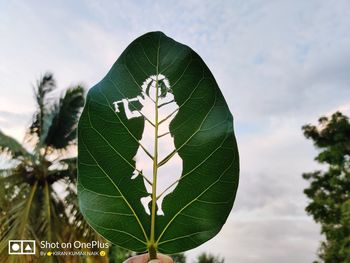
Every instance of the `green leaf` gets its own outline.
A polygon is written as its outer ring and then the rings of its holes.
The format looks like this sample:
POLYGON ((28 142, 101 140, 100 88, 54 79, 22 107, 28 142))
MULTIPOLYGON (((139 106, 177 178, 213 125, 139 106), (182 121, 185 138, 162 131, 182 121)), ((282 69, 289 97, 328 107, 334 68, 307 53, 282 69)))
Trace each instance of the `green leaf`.
POLYGON ((189 47, 177 42, 160 32, 151 32, 140 37, 131 43, 122 54, 105 77, 89 91, 84 109, 79 122, 78 131, 78 193, 80 209, 87 221, 96 231, 116 245, 138 252, 148 251, 153 259, 155 251, 170 254, 185 251, 198 246, 215 236, 223 226, 232 208, 238 184, 239 168, 238 152, 233 131, 233 119, 223 96, 212 74, 201 58, 189 47), (132 106, 135 101, 139 101, 142 107, 132 106))

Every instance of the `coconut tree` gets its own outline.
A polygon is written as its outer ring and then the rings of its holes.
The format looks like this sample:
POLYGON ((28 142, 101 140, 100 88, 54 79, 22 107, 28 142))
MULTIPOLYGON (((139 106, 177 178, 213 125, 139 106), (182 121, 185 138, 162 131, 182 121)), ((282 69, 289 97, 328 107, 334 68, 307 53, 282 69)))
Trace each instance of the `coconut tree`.
MULTIPOLYGON (((66 242, 75 234, 74 239, 88 237, 90 229, 81 221, 76 202, 72 202, 76 193, 76 159, 75 154, 77 123, 84 101, 84 88, 80 85, 68 88, 57 100, 53 98, 56 88, 56 83, 51 73, 47 73, 35 84, 35 92, 36 110, 31 124, 26 133, 24 141, 25 147, 16 140, 0 131, 0 158, 5 159, 8 165, 0 170, 0 262, 30 262, 34 258, 19 256, 8 256, 7 241, 13 239, 35 239, 38 243, 41 239, 50 242, 66 242), (81 231, 73 231, 83 227, 81 231)), ((56 261, 58 257, 42 257, 39 261, 56 261)))

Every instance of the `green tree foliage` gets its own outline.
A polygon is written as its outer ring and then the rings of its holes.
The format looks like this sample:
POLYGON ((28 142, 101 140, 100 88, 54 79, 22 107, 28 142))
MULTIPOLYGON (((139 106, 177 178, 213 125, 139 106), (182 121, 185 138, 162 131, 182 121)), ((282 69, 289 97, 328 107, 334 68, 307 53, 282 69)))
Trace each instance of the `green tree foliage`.
POLYGON ((308 124, 302 127, 305 137, 312 140, 320 152, 315 159, 319 163, 327 166, 327 170, 321 170, 303 174, 303 178, 307 180, 310 184, 304 191, 310 201, 305 210, 313 217, 316 222, 321 224, 321 230, 325 237, 325 241, 322 242, 319 252, 319 258, 327 263, 350 262, 350 125, 348 117, 339 112, 335 112, 330 118, 326 117, 320 117, 318 126, 308 124))
POLYGON ((110 249, 109 248, 109 253, 108 258, 109 256, 109 262, 107 263, 122 263, 127 259, 130 257, 134 256, 136 254, 131 251, 115 245, 112 245, 110 249))
POLYGON ((196 263, 224 263, 224 259, 219 257, 220 256, 215 256, 211 254, 203 253, 198 256, 197 261, 196 263))
MULTIPOLYGON (((14 256, 8 257, 7 242, 11 239, 34 239, 38 241, 45 240, 52 242, 68 242, 74 240, 83 240, 94 235, 83 219, 77 206, 76 198, 76 157, 75 157, 77 121, 84 103, 84 88, 78 85, 67 89, 58 100, 54 100, 52 94, 56 88, 56 84, 52 74, 46 73, 37 83, 35 87, 35 98, 37 108, 31 124, 26 133, 25 140, 25 147, 14 139, 0 131, 0 150, 1 158, 7 159, 9 165, 0 171, 0 262, 32 262, 30 258, 22 256, 14 256)), ((43 257, 35 260, 53 262, 60 260, 64 261, 64 257, 43 257)), ((80 261, 79 256, 69 262, 80 261)))
POLYGON ((184 253, 177 253, 179 254, 172 255, 172 256, 174 263, 186 263, 186 257, 184 253))

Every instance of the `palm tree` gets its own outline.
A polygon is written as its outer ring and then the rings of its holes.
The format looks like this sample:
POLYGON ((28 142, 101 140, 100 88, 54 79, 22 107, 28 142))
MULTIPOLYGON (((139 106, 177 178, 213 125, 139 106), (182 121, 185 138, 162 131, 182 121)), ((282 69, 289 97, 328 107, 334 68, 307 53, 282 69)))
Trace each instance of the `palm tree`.
POLYGON ((8 240, 15 239, 35 239, 37 243, 44 239, 50 242, 66 242, 72 239, 83 239, 93 233, 82 218, 76 203, 76 140, 77 122, 84 103, 84 88, 79 85, 67 89, 57 101, 51 97, 56 88, 56 83, 51 73, 46 73, 37 83, 35 89, 35 96, 37 109, 34 115, 32 123, 26 133, 24 141, 27 147, 22 146, 18 141, 0 131, 0 150, 1 158, 7 158, 9 166, 0 170, 0 262, 20 262, 55 261, 59 258, 47 257, 35 258, 19 256, 8 256, 7 245, 8 240))

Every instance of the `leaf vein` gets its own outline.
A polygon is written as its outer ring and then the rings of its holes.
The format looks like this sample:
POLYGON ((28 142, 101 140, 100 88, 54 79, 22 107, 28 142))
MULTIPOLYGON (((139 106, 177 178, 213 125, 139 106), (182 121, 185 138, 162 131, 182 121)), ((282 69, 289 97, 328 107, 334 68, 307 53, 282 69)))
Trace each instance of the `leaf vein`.
MULTIPOLYGON (((217 183, 219 182, 222 177, 231 167, 233 163, 233 159, 231 163, 223 172, 222 172, 218 179, 213 182, 208 188, 193 199, 189 202, 175 214, 171 220, 170 219, 168 223, 165 227, 159 236, 157 240, 157 244, 161 244, 159 242, 166 231, 177 217, 178 216, 188 207, 204 194, 217 183)), ((165 241, 161 242, 164 243, 164 242, 165 241)))
MULTIPOLYGON (((134 215, 143 233, 146 240, 148 240, 145 230, 139 218, 132 207, 119 188, 116 184, 104 169, 100 166, 98 162, 93 155, 89 150, 86 145, 84 139, 82 141, 87 151, 98 166, 100 170, 104 173, 114 186, 118 192, 119 192, 123 199, 126 203, 134 215)), ((87 113, 88 111, 89 120, 91 128, 97 132, 110 146, 108 140, 104 139, 104 138, 93 126, 91 122, 89 111, 89 107, 87 113)), ((124 157, 122 157, 118 151, 116 151, 127 163, 133 167, 124 157)))

